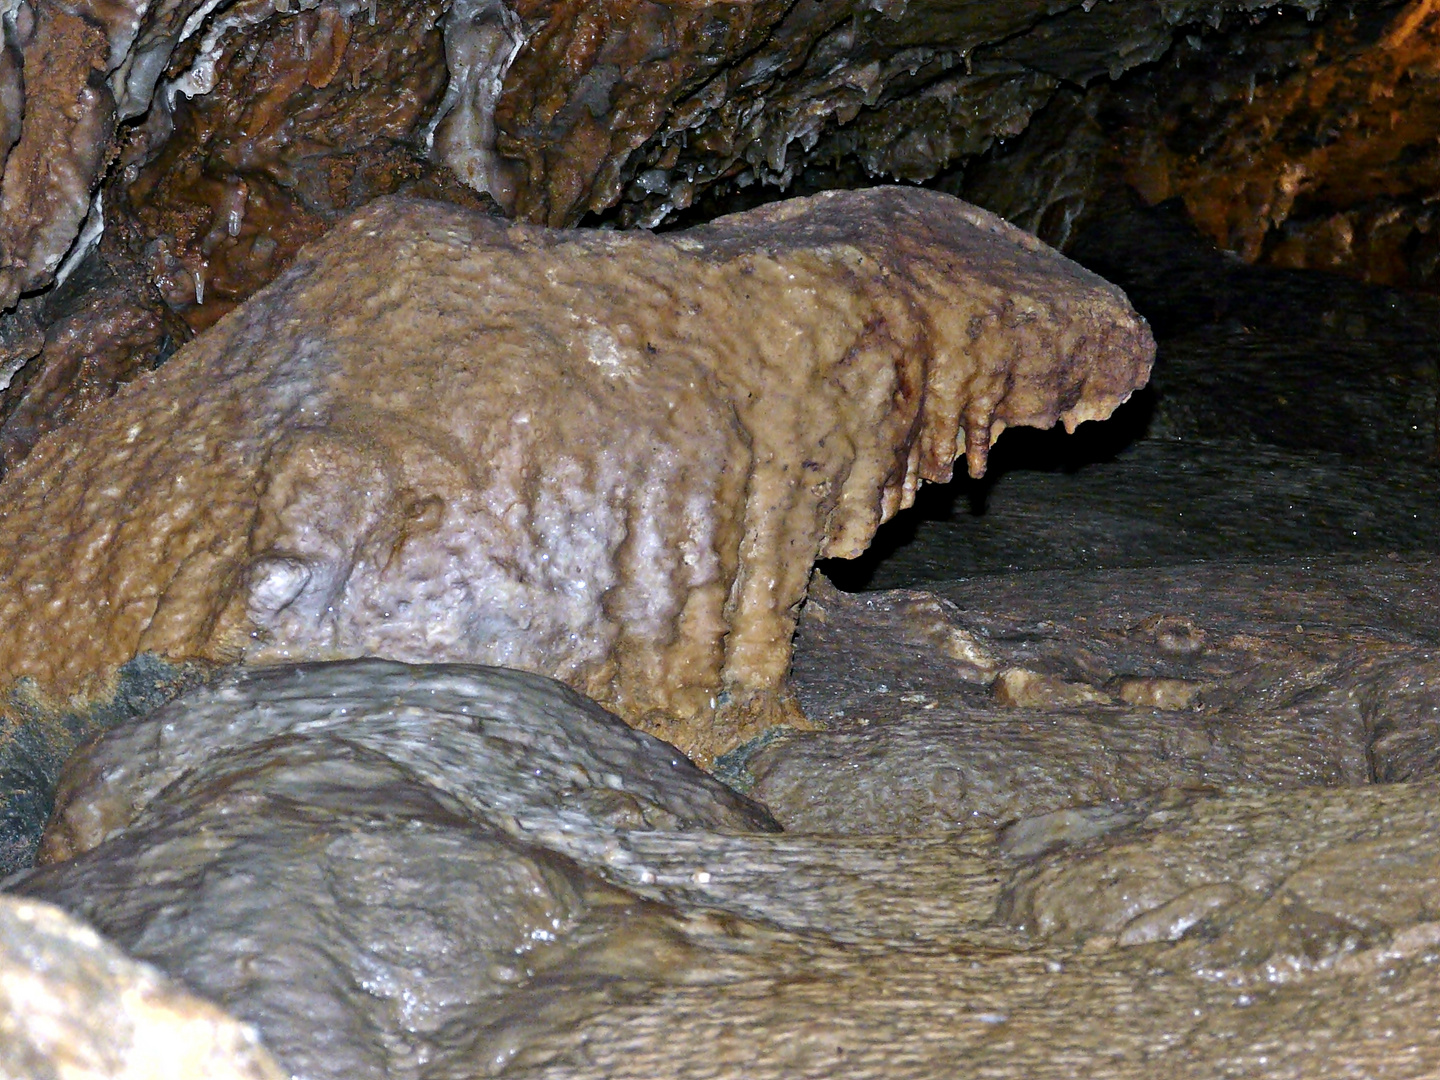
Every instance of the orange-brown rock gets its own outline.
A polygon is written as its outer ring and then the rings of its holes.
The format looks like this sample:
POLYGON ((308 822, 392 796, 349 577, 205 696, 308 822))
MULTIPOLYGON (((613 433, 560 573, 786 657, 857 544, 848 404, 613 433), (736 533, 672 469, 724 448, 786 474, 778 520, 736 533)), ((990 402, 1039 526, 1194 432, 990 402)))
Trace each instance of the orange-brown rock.
POLYGON ((1069 252, 1074 228, 1093 212, 1106 213, 1107 193, 1129 189, 1150 205, 1176 200, 1204 236, 1247 262, 1293 269, 1325 269, 1385 286, 1434 290, 1440 280, 1440 215, 1431 196, 1440 183, 1440 9, 1430 0, 1387 3, 1321 13, 1292 11, 1257 20, 1214 20, 1219 32, 1189 34, 1173 49, 1173 59, 1116 83, 1061 90, 1009 148, 966 170, 963 180, 948 189, 997 212, 1069 252))
POLYGON ((235 26, 179 76, 186 89, 160 91, 172 101, 154 106, 172 119, 127 129, 117 178, 106 185, 108 228, 120 227, 173 308, 197 329, 209 325, 283 271, 302 246, 372 198, 413 186, 463 202, 461 186, 448 172, 422 161, 414 144, 442 96, 447 79, 440 0, 375 6, 372 18, 365 4, 326 3, 286 13, 271 9, 267 18, 246 26, 243 5, 230 14, 235 26), (210 72, 208 92, 199 92, 200 68, 210 72))
MULTIPOLYGON (((529 220, 574 225, 586 213, 618 206, 621 221, 657 223, 688 207, 709 187, 722 192, 759 183, 788 189, 805 168, 858 158, 866 174, 915 180, 928 178, 1019 132, 1062 81, 1083 85, 1163 56, 1180 27, 1238 10, 1257 16, 1268 4, 1207 0, 1172 0, 1164 5, 1033 0, 988 4, 749 0, 745 3, 700 5, 672 0, 514 0, 515 11, 534 32, 506 72, 495 108, 496 150, 517 164, 515 211, 529 220)), ((1293 6, 1314 14, 1321 0, 1305 0, 1293 6)))
POLYGON ((93 252, 61 286, 25 301, 11 319, 11 328, 24 333, 12 335, 9 363, 0 363, 0 475, 21 460, 44 433, 60 427, 111 396, 119 386, 162 363, 193 335, 122 251, 93 252))
POLYGON ((274 285, 96 412, 43 441, 0 488, 0 674, 54 700, 97 692, 116 667, 138 653, 252 662, 376 655, 408 661, 473 661, 554 674, 703 758, 795 712, 784 690, 796 614, 816 558, 859 555, 883 520, 910 503, 921 480, 947 480, 960 453, 975 476, 1004 427, 1102 419, 1147 378, 1153 348, 1148 329, 1117 290, 997 218, 937 192, 891 188, 784 202, 677 234, 548 231, 434 203, 382 199, 312 246, 274 285))
MULTIPOLYGON (((754 0, 716 5, 677 0, 464 0, 383 5, 374 0, 83 0, 65 4, 13 1, 0 57, 0 313, 54 281, 58 271, 102 230, 131 220, 157 251, 155 279, 197 329, 278 273, 301 243, 368 198, 415 186, 464 199, 464 184, 534 222, 573 226, 589 212, 613 212, 622 223, 657 224, 692 206, 710 190, 723 199, 755 184, 787 189, 809 169, 849 158, 867 175, 927 179, 1020 132, 1059 84, 1082 85, 1160 58, 1182 28, 1237 12, 1258 17, 1274 0, 1167 0, 1165 5, 1042 0, 955 5, 874 0, 754 0)), ((1285 6, 1314 15, 1328 0, 1300 0, 1285 6)))
POLYGON ((1244 259, 1282 266, 1334 269, 1388 285, 1423 285, 1428 275, 1422 257, 1428 255, 1433 275, 1433 212, 1424 199, 1440 180, 1440 156, 1434 137, 1440 118, 1440 14, 1432 0, 1413 0, 1401 9, 1332 19, 1289 71, 1249 73, 1247 84, 1225 78, 1210 92, 1221 100, 1172 106, 1159 102, 1156 128, 1128 136, 1126 179, 1151 202, 1179 195, 1202 231, 1244 259), (1209 136, 1196 148, 1189 108, 1210 126, 1209 136))

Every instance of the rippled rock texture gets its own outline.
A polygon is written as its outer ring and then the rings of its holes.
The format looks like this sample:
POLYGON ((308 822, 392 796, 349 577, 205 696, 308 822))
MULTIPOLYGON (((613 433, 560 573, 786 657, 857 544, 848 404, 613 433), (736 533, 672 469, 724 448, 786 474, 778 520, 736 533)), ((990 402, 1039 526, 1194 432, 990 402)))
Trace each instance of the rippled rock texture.
POLYGON ((199 1076, 216 1080, 281 1080, 286 1075, 259 1045, 253 1030, 242 1026, 215 1006, 194 996, 147 964, 137 963, 90 928, 49 904, 0 895, 0 1076, 8 1080, 48 1080, 79 1076, 105 1077, 120 1080, 190 1080, 199 1076))
POLYGON ((997 1077, 1431 1076, 1440 1065, 1431 1019, 1440 1000, 1436 891, 1437 647, 1434 561, 1342 560, 1280 568, 1225 566, 1204 574, 1058 574, 979 579, 932 594, 821 595, 801 636, 800 691, 832 731, 772 738, 761 753, 813 770, 798 800, 772 787, 776 814, 797 828, 778 835, 761 810, 556 683, 521 673, 366 661, 247 671, 113 731, 71 763, 46 855, 74 855, 9 880, 8 889, 58 902, 257 1026, 280 1062, 299 1077, 817 1076, 930 1077, 980 1070, 997 1077), (828 769, 811 752, 829 739, 828 769))
POLYGON ((860 559, 822 564, 843 588, 890 588, 1008 570, 1175 566, 1230 558, 1257 559, 1341 553, 1419 554, 1440 552, 1440 473, 1436 456, 1436 340, 1440 335, 1440 305, 1435 298, 1321 273, 1245 264, 1223 254, 1197 233, 1180 205, 1114 207, 1085 221, 1070 246, 1073 256, 1122 287, 1156 332, 1157 356, 1150 383, 1105 424, 1085 426, 1073 439, 1038 431, 1015 432, 997 445, 984 479, 922 489, 914 511, 885 525, 860 559))
MULTIPOLYGON (((255 671, 183 696, 144 720, 122 727, 71 764, 40 860, 73 859, 32 875, 21 888, 87 912, 109 935, 260 1028, 287 1068, 305 1077, 394 1077, 422 1075, 445 1053, 464 1052, 505 1014, 505 996, 544 984, 557 965, 570 978, 621 976, 632 967, 639 979, 679 977, 666 961, 689 964, 681 917, 604 883, 607 876, 657 898, 665 894, 654 870, 620 841, 626 830, 776 831, 765 811, 702 774, 671 747, 632 729, 557 682, 517 672, 468 667, 411 668, 378 660, 255 671)), ((475 1065, 483 1071, 514 1054, 501 1032, 475 1065)))
POLYGON ((1216 790, 1253 784, 1276 790, 1421 779, 1433 773, 1435 682, 1434 559, 1316 557, 1265 564, 1226 563, 1099 572, 1080 571, 987 575, 910 590, 851 595, 816 587, 800 625, 794 681, 803 708, 824 730, 772 735, 721 761, 721 773, 764 801, 785 827, 820 832, 885 833, 977 823, 995 826, 1077 805, 1140 799, 1163 789, 1216 790))
POLYGON ((304 797, 343 808, 347 770, 363 776, 369 766, 434 787, 438 806, 484 821, 491 829, 523 839, 536 836, 578 858, 604 860, 604 834, 619 829, 776 829, 765 812, 702 773, 669 745, 634 730, 590 701, 552 680, 507 669, 462 666, 414 668, 380 660, 254 669, 195 690, 113 732, 69 764, 39 856, 42 863, 74 858, 142 819, 165 813, 171 797, 215 772, 197 797, 202 803, 264 774, 235 761, 272 754, 296 797, 316 773, 304 797), (332 781, 323 779, 331 758, 338 771, 332 781))
POLYGON ((220 662, 379 656, 503 664, 557 676, 704 757, 797 713, 784 690, 795 619, 816 557, 858 555, 881 522, 912 501, 921 480, 946 480, 961 453, 975 476, 1006 425, 1073 426, 1106 415, 1146 378, 1153 349, 1148 329, 1118 291, 998 219, 938 193, 889 187, 783 203, 674 235, 563 232, 513 225, 434 202, 381 201, 334 231, 276 285, 99 411, 45 441, 0 488, 0 573, 13 586, 0 597, 0 673, 40 703, 101 693, 109 676, 138 653, 220 662))

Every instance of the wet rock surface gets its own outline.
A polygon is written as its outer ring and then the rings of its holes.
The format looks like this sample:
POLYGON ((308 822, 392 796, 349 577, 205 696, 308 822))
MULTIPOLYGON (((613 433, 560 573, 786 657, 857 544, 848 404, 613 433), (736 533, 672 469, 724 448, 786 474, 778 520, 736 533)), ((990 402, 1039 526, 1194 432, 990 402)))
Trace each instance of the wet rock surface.
MULTIPOLYGON (((17 0, 0 55, 0 310, 53 286, 111 232, 176 314, 195 328, 206 326, 284 270, 302 244, 371 197, 400 191, 505 211, 534 222, 569 225, 594 212, 626 225, 669 221, 711 192, 725 198, 764 186, 776 197, 806 172, 848 161, 861 182, 927 179, 1020 132, 1063 84, 1084 84, 1149 64, 1201 25, 1258 19, 1278 5, 1228 0, 980 5, 767 2, 703 8, 671 3, 464 0, 458 3, 389 4, 352 0, 185 0, 160 6, 122 2, 70 8, 17 0)), ((1322 0, 1305 0, 1307 16, 1327 9, 1322 0)))
POLYGON ((1432 136, 1440 116, 1440 73, 1434 68, 1440 21, 1430 4, 1410 2, 1334 12, 1318 29, 1287 18, 1243 43, 1235 32, 1203 51, 1181 50, 1180 71, 1153 74, 1159 83, 1187 81, 1186 63, 1206 67, 1207 92, 1182 94, 1184 106, 1144 79, 1111 108, 1127 117, 1125 178, 1151 202, 1178 197, 1207 237, 1247 260, 1279 267, 1328 269, 1379 284, 1433 288, 1440 245, 1433 207, 1416 194, 1440 173, 1432 136))
POLYGON ((163 363, 192 336, 190 328, 170 310, 134 261, 111 245, 82 261, 60 287, 23 301, 0 333, 0 460, 0 476, 24 458, 41 436, 76 419, 112 396, 121 386, 163 363))
POLYGON ((10 1080, 52 1080, 79 1075, 158 1080, 211 1076, 217 1080, 280 1080, 285 1075, 259 1043, 253 1030, 240 1025, 214 1005, 191 994, 148 964, 136 962, 89 927, 49 904, 0 895, 0 1076, 10 1080))
POLYGON ((1165 789, 1216 790, 1253 784, 1277 790, 1427 777, 1433 752, 1434 654, 1440 627, 1432 611, 1434 561, 1323 559, 1268 565, 1225 564, 1103 573, 1056 572, 980 577, 919 591, 848 594, 816 590, 801 622, 793 682, 805 712, 827 730, 773 736, 721 761, 722 773, 766 803, 785 828, 838 833, 887 833, 1008 822, 1086 803, 1140 799, 1165 789), (1404 761, 1397 771, 1389 744, 1404 761))
MULTIPOLYGON (((256 1026, 281 1062, 298 1076, 816 1075, 917 1076, 980 1066, 999 1076, 1214 1074, 1230 1069, 1282 1076, 1427 1075, 1440 1061, 1424 1017, 1433 1011, 1440 938, 1434 931, 1435 695, 1433 564, 1311 566, 1331 588, 1301 590, 1269 570, 1270 612, 1230 606, 1258 585, 1225 567, 1195 592, 1112 574, 1089 587, 1119 600, 1111 623, 1081 630, 1095 616, 1075 578, 1020 575, 985 612, 962 591, 819 597, 828 642, 805 626, 800 655, 831 671, 907 669, 941 704, 903 703, 924 717, 945 710, 961 722, 931 724, 927 748, 964 747, 965 783, 1034 787, 991 816, 829 789, 830 814, 776 835, 755 807, 557 684, 524 674, 463 667, 413 668, 375 661, 251 671, 177 699, 154 716, 116 729, 70 765, 52 853, 81 853, 10 879, 7 889, 58 902, 256 1026), (993 704, 967 701, 989 659, 1075 683, 1080 655, 1132 658, 1133 679, 1181 679, 1211 665, 1197 720, 1250 733, 1187 775, 1182 753, 1074 760, 1101 727, 1129 742, 1122 708, 1010 706, 1012 731, 993 704), (1332 733, 1336 756, 1404 761, 1417 781, 1374 786, 1369 775, 1336 775, 1289 790, 1281 743, 1304 730, 1332 733), (1358 675, 1329 693, 1315 686, 1318 669, 1335 656, 1358 675), (1129 791, 1097 800, 1096 775, 1104 769, 1129 791), (1309 643, 1281 625, 1301 616, 1318 629, 1309 643), (1226 772, 1226 761, 1253 751, 1252 773, 1226 772), (1052 632, 1013 633, 1043 611, 1052 632)), ((873 708, 807 740, 853 736, 830 770, 863 767, 872 787, 924 788, 911 717, 882 711, 896 696, 877 692, 873 708)), ((1191 737, 1176 711, 1130 706, 1163 736, 1191 737)), ((812 708, 837 688, 803 682, 812 708)))
MULTIPOLYGON (((259 1027, 278 1059, 300 1076, 918 1076, 984 1071, 997 1076, 1429 1076, 1440 1064, 1432 1031, 1440 947, 1433 908, 1440 633, 1424 465, 1378 475, 1367 459, 1269 443, 1276 429, 1241 425, 1227 443, 1191 437, 1142 440, 1111 463, 1033 473, 1011 464, 988 493, 992 546, 955 540, 901 549, 871 580, 932 566, 951 580, 898 591, 845 594, 817 580, 801 617, 791 684, 815 731, 776 730, 717 762, 717 774, 764 801, 786 832, 663 749, 559 690, 505 699, 472 675, 371 663, 253 673, 122 726, 71 765, 46 857, 84 852, 13 879, 8 887, 55 899, 259 1027), (1287 515, 1252 497, 1269 483, 1297 508, 1287 515), (1126 526, 1151 514, 1143 544, 1126 526), (316 674, 346 671, 344 693, 316 674), (319 1040, 311 1014, 342 1038, 319 1040)), ((1327 389, 1317 378, 1316 409, 1370 407, 1327 389)))
MULTIPOLYGON (((624 828, 773 829, 764 812, 705 776, 669 745, 634 730, 560 683, 508 669, 434 666, 418 669, 377 659, 344 663, 261 668, 228 676, 216 685, 195 690, 109 734, 68 765, 40 854, 41 863, 73 858, 145 816, 161 793, 200 783, 195 777, 216 771, 235 776, 215 781, 221 791, 246 782, 250 769, 227 762, 273 746, 283 760, 291 745, 303 760, 324 761, 325 751, 304 749, 307 739, 359 754, 357 768, 379 753, 392 769, 437 789, 440 807, 463 805, 469 815, 497 830, 519 836, 542 832, 558 845, 573 832, 577 857, 598 833, 624 828)), ((343 781, 317 783, 343 798, 343 781)))
MULTIPOLYGON (((1292 883, 1297 902, 1286 908, 1286 885, 1279 884, 1267 909, 1242 928, 1250 899, 1228 882, 1156 890, 1155 901, 1186 898, 1154 921, 1179 934, 1188 922, 1198 940, 1212 930, 1222 939, 1268 940, 1267 950, 1232 949, 1223 979, 1211 961, 1198 962, 1195 943, 1136 928, 1127 942, 1090 937, 1091 947, 1038 943, 1029 935, 1002 940, 957 918, 952 937, 886 945, 882 958, 858 944, 838 951, 815 949, 799 964, 775 949, 769 970, 716 992, 669 990, 649 1001, 606 1010, 582 1031, 549 1037, 535 1047, 555 1057, 518 1075, 556 1077, 587 1066, 627 1077, 679 1068, 684 1075, 792 1075, 927 1076, 975 1068, 997 1076, 1211 1076, 1231 1073, 1272 1076, 1423 1075, 1434 1068, 1436 1050, 1423 1018, 1433 1009, 1436 954, 1426 906, 1430 869, 1422 838, 1433 826, 1434 791, 1396 788, 1384 793, 1341 792, 1260 796, 1253 802, 1201 799, 1154 809, 1128 838, 1135 854, 1184 833, 1186 859, 1233 856, 1255 835, 1248 831, 1287 818, 1297 822, 1286 859, 1252 882, 1260 894, 1273 882, 1292 883), (1351 908, 1326 932, 1313 933, 1298 896, 1332 917, 1336 908, 1307 875, 1329 873, 1325 846, 1370 821, 1389 837, 1389 843, 1352 846, 1346 876, 1355 881, 1408 861, 1373 935, 1359 929, 1360 911, 1351 908), (1269 978, 1297 956, 1295 978, 1269 978), (1196 834, 1229 835, 1210 850, 1196 834), (1167 816, 1191 818, 1189 827, 1167 826, 1167 816), (1319 829, 1298 823, 1319 818, 1319 829)), ((996 869, 996 883, 988 889, 979 875, 962 879, 971 896, 1006 897, 1005 879, 1026 880, 1027 869, 1009 870, 992 848, 979 861, 996 869)), ((891 849, 907 873, 929 876, 933 865, 922 850, 891 849)), ((1255 862, 1268 853, 1259 840, 1255 862)))
POLYGON ((216 246, 242 247, 217 258, 216 276, 227 289, 263 275, 294 234, 315 226, 316 211, 359 190, 393 191, 429 157, 460 181, 539 223, 574 224, 583 213, 626 203, 628 220, 659 222, 711 185, 788 184, 805 158, 857 154, 872 174, 918 180, 1021 129, 1063 78, 1083 82, 1152 61, 1167 50, 1181 27, 1266 5, 1176 0, 1158 9, 1137 3, 984 5, 959 11, 940 5, 770 2, 700 10, 674 3, 557 3, 363 4, 350 0, 183 1, 156 8, 133 3, 91 4, 82 14, 44 4, 17 3, 0 61, 0 95, 4 108, 0 187, 1 307, 51 282, 67 256, 99 235, 105 204, 149 203, 148 241, 182 246, 170 255, 203 281, 216 246), (253 198, 261 229, 242 236, 239 229, 253 198), (167 156, 177 176, 139 174, 167 156), (157 183, 171 191, 152 201, 157 183))
MULTIPOLYGON (((765 812, 568 692, 519 673, 365 663, 226 675, 210 665, 275 646, 242 634, 186 667, 155 657, 197 624, 175 599, 193 588, 290 627, 327 588, 438 549, 447 510, 413 462, 490 460, 490 446, 434 454, 432 393, 401 425, 425 439, 376 439, 364 395, 326 413, 314 339, 287 338, 295 364, 267 383, 310 434, 256 454, 282 464, 213 494, 234 443, 161 439, 199 471, 143 450, 128 423, 101 455, 122 463, 72 498, 72 521, 53 537, 17 518, 13 485, 0 498, 16 534, 3 548, 107 613, 99 630, 43 597, 5 625, 59 663, 114 646, 83 701, 63 687, 14 684, 0 729, 0 865, 27 865, 63 759, 83 738, 120 723, 69 770, 39 868, 6 883, 90 917, 129 950, 258 1025, 287 1070, 301 1076, 1428 1076, 1437 1073, 1436 770, 1439 766, 1435 305, 1424 296, 1293 271, 1323 267, 1393 287, 1435 284, 1435 13, 1427 0, 1267 14, 1264 3, 892 4, 362 3, 185 0, 160 6, 9 4, 0 54, 0 299, 20 302, 0 323, 0 467, 14 467, 40 438, 80 444, 111 396, 300 258, 301 247, 372 196, 397 191, 555 223, 657 224, 802 189, 864 185, 878 175, 930 181, 998 209, 1126 289, 1161 341, 1154 391, 1098 439, 1005 438, 988 479, 933 493, 867 563, 826 569, 847 587, 907 587, 853 597, 817 583, 801 618, 790 702, 731 735, 790 719, 717 763, 717 774, 770 804, 765 812), (132 495, 178 478, 160 511, 132 495), (210 686, 145 718, 164 699, 202 679, 210 686), (160 565, 174 592, 142 579, 160 565)), ((121 1058, 137 970, 93 942, 58 997, 34 980, 74 956, 0 903, 9 1012, 0 1009, 0 1072, 45 1076, 47 1049, 9 1037, 53 1001, 69 1043, 121 1058)), ((162 988, 159 1012, 262 1062, 221 1015, 162 988)), ((943 470, 898 456, 878 489, 882 517, 943 470)), ((629 338, 578 330, 589 364, 622 363, 629 338)), ((964 423, 972 464, 987 454, 991 416, 964 423)), ((413 596, 402 588, 372 605, 381 627, 413 596)), ((21 485, 37 500, 70 498, 45 475, 21 485)), ((263 429, 270 421, 240 393, 230 411, 263 429)), ((198 416, 203 401, 179 395, 158 412, 198 416)), ((422 557, 409 582, 445 579, 422 557)), ((655 684, 691 686, 676 663, 655 684)), ((603 614, 634 627, 638 607, 603 614)))
MULTIPOLYGON (((620 204, 622 220, 657 224, 709 187, 787 186, 807 162, 857 157, 871 175, 923 180, 1004 136, 1018 133, 1064 78, 1082 81, 1149 62, 1165 52, 1179 27, 1236 9, 1227 3, 1014 5, 956 7, 937 4, 863 5, 833 0, 798 4, 771 3, 699 10, 676 4, 575 3, 547 19, 510 66, 496 110, 497 150, 523 162, 516 196, 519 213, 559 225, 620 204)), ((547 3, 520 3, 515 9, 529 25, 555 10, 547 3)))
POLYGON ((37 393, 0 387, 0 413, 27 413, 6 438, 4 466, 20 458, 42 430, 62 424, 140 367, 168 356, 154 318, 203 329, 280 274, 306 244, 372 197, 399 192, 554 224, 650 225, 703 219, 786 196, 897 179, 938 183, 1063 246, 1095 204, 1123 189, 1152 202, 1176 197, 1218 243, 1282 267, 1332 267, 1387 284, 1426 286, 1435 262, 1432 153, 1434 20, 1423 0, 1341 11, 1319 1, 1287 6, 1218 0, 990 5, 775 3, 701 9, 662 2, 365 4, 357 0, 188 0, 163 6, 101 4, 82 17, 18 2, 0 63, 1 174, 0 376, 23 365, 37 393), (97 316, 86 354, 105 356, 74 379, 74 355, 38 356, 34 307, 99 246, 126 263, 146 302, 97 316))
POLYGON ((302 1076, 381 1077, 425 1075, 433 1061, 477 1038, 511 995, 558 968, 577 981, 633 972, 636 979, 683 978, 695 951, 684 944, 684 918, 634 894, 666 895, 643 856, 623 843, 627 830, 775 831, 766 812, 702 774, 668 745, 633 730, 560 684, 517 672, 469 667, 410 668, 377 660, 254 671, 184 695, 145 720, 121 727, 71 763, 39 861, 69 860, 26 877, 19 889, 81 911, 114 939, 258 1027, 287 1068, 302 1076), (606 877, 633 882, 634 893, 605 885, 606 877))
POLYGON ((201 41, 183 44, 147 123, 128 128, 107 191, 108 225, 178 315, 196 330, 210 325, 290 266, 301 248, 369 200, 397 192, 444 198, 461 205, 482 205, 481 195, 423 155, 423 135, 443 99, 447 82, 443 3, 373 5, 325 2, 282 13, 272 4, 223 5, 201 41))

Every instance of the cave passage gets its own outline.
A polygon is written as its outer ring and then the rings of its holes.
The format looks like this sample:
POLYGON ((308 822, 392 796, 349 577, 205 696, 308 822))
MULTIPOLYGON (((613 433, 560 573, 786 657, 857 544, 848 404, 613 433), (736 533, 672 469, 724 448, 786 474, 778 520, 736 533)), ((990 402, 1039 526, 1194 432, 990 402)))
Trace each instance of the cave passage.
MULTIPOLYGON (((379 196, 414 196, 573 230, 598 251, 625 229, 678 229, 791 196, 889 183, 923 184, 997 214, 1124 290, 1159 344, 1151 381, 1104 423, 1002 434, 984 477, 925 487, 857 559, 822 561, 799 610, 779 721, 743 730, 707 771, 556 681, 439 655, 250 667, 209 656, 174 664, 141 646, 94 698, 47 696, 0 670, 0 1078, 47 1074, 86 1055, 169 1076, 175 1047, 211 1031, 244 1077, 355 1080, 697 1076, 1026 1079, 1440 1076, 1440 786, 1440 4, 1435 0, 964 0, 403 0, 180 0, 162 5, 8 0, 0 47, 0 483, 74 450, 65 430, 202 335, 191 357, 266 307, 262 294, 335 224, 379 196)), ((397 437, 369 437, 357 421, 380 392, 362 380, 337 438, 304 421, 272 458, 294 467, 264 483, 248 472, 208 504, 183 491, 149 520, 56 529, 92 554, 123 533, 147 568, 222 521, 177 578, 194 590, 243 581, 277 619, 333 582, 282 546, 229 578, 205 558, 292 526, 348 571, 365 561, 325 530, 370 522, 372 486, 394 505, 374 514, 380 574, 439 530, 446 499, 371 478, 437 444, 428 425, 459 374, 444 366, 397 437), (281 511, 233 525, 249 494, 275 495, 281 511), (146 529, 177 506, 171 545, 146 529)), ((71 585, 133 630, 108 590, 120 562, 58 558, 56 580, 0 583, 51 599, 71 585)), ((288 407, 315 372, 296 318, 260 334, 301 375, 268 385, 288 407)), ((680 491, 631 410, 617 420, 646 476, 629 490, 680 491)), ((579 325, 575 307, 534 314, 541 286, 512 273, 522 331, 579 325)), ((238 439, 161 439, 161 448, 223 468, 238 439)), ((501 286, 472 287, 456 310, 494 314, 501 286)), ((245 390, 221 399, 205 377, 195 399, 251 417, 245 390)), ((618 339, 594 324, 589 362, 619 364, 618 339)), ((125 484, 70 489, 86 513, 125 484)), ((65 632, 63 597, 27 624, 65 632)), ((317 291, 317 324, 340 321, 345 306, 317 291)), ((561 569, 587 588, 604 575, 594 560, 561 569)), ((675 273, 622 295, 677 295, 675 273)), ((130 469, 133 434, 98 461, 130 469)), ((365 317, 361 353, 379 355, 377 320, 365 317)), ((415 595, 459 584, 417 572, 415 595)), ((701 463, 733 478, 733 448, 701 463)), ((450 255, 435 293, 460 293, 450 255)), ((383 629, 413 596, 374 608, 383 629)), ((582 425, 560 408, 561 447, 582 425)), ((723 319, 742 338, 766 319, 723 319)), ((517 625, 537 612, 510 592, 517 625)))
POLYGON ((1222 254, 1190 224, 1177 200, 1150 209, 1131 201, 1093 220, 1075 239, 1069 254, 1124 288, 1155 330, 1159 351, 1151 383, 1104 423, 1084 425, 1075 433, 1008 430, 994 449, 985 478, 922 488, 915 506, 887 523, 861 558, 822 563, 822 571, 844 590, 885 589, 996 572, 1072 568, 1107 569, 1344 553, 1418 554, 1440 552, 1440 506, 1436 449, 1436 341, 1440 339, 1440 301, 1428 294, 1356 282, 1331 272, 1248 266, 1222 254))

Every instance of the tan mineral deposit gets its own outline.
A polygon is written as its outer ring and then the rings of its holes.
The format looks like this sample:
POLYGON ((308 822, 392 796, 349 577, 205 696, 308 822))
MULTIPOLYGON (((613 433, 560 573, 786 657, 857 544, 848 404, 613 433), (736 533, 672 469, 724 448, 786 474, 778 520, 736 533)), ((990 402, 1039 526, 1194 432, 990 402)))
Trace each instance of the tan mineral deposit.
POLYGON ((1106 416, 1147 378, 1154 344, 1120 291, 992 215, 934 191, 882 188, 790 200, 674 234, 547 231, 436 203, 391 198, 374 203, 306 250, 281 279, 110 402, 42 441, 0 490, 0 677, 46 708, 104 698, 118 667, 138 655, 252 664, 375 656, 410 662, 456 661, 514 667, 559 678, 703 761, 799 711, 786 688, 796 616, 817 558, 859 555, 881 522, 911 503, 921 480, 944 481, 961 454, 976 477, 1006 426, 1074 425, 1106 416))

